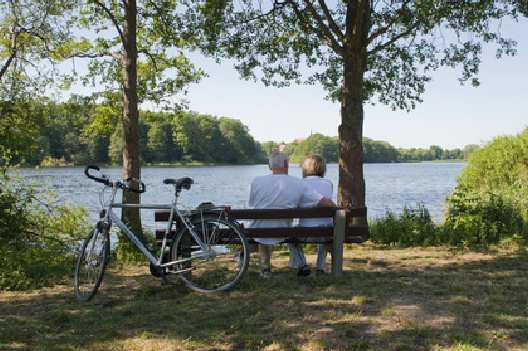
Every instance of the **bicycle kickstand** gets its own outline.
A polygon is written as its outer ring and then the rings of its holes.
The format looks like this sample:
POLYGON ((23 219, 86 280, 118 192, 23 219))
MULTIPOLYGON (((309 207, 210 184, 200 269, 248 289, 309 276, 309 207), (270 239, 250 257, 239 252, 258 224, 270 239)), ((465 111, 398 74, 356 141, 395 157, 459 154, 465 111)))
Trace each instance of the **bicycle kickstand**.
POLYGON ((172 284, 168 281, 168 280, 166 276, 166 270, 160 267, 160 273, 162 280, 161 285, 163 286, 167 286, 172 284))

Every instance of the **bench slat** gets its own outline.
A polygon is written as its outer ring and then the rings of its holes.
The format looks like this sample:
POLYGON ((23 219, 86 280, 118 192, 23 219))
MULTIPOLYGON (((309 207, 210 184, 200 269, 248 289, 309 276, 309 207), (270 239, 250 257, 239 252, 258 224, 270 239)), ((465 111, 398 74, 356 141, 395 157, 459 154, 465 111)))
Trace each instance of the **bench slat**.
MULTIPOLYGON (((302 218, 321 218, 334 217, 336 208, 295 208, 293 209, 232 209, 229 211, 229 215, 237 220, 256 219, 279 219, 302 218)), ((366 217, 367 213, 367 208, 344 208, 347 212, 347 216, 354 217, 366 217)), ((170 211, 166 210, 155 210, 155 221, 158 222, 168 221, 169 217, 170 211)))
MULTIPOLYGON (((298 238, 321 237, 328 237, 328 242, 332 242, 333 232, 333 227, 292 227, 290 228, 244 228, 244 233, 248 239, 252 239, 261 237, 278 238, 284 237, 297 239, 292 242, 299 242, 298 238)), ((344 242, 349 243, 360 243, 364 241, 363 237, 368 235, 368 228, 364 227, 350 227, 346 229, 344 242)), ((156 237, 157 241, 161 241, 165 233, 165 229, 156 229, 156 237)), ((167 239, 172 239, 172 238, 176 231, 173 229, 167 239)), ((289 243, 289 240, 284 241, 289 243)))

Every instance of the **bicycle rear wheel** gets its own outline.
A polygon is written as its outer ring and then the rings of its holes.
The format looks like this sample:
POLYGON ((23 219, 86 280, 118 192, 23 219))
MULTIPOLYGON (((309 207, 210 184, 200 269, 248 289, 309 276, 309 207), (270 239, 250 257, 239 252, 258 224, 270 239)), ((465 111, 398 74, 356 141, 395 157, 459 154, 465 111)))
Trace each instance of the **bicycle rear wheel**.
POLYGON ((97 291, 101 282, 102 282, 106 266, 109 260, 110 247, 109 230, 107 225, 100 223, 89 235, 84 241, 77 264, 75 273, 74 286, 75 294, 78 300, 85 302, 91 300, 97 291))
POLYGON ((194 290, 202 292, 215 292, 227 290, 239 283, 248 268, 250 252, 249 245, 241 227, 235 221, 216 214, 204 214, 191 220, 193 229, 205 245, 205 249, 201 248, 199 244, 188 229, 184 226, 176 235, 171 246, 171 255, 172 261, 187 260, 175 266, 180 275, 179 276, 186 285, 194 290))

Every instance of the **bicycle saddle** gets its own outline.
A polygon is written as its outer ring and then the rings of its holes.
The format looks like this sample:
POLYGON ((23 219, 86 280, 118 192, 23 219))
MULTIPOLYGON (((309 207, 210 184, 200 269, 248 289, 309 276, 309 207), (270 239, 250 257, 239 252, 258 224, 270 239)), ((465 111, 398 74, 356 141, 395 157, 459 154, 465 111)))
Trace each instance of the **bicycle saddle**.
POLYGON ((189 190, 191 186, 194 182, 193 179, 186 177, 185 178, 173 179, 166 179, 162 182, 165 184, 175 184, 177 188, 182 188, 186 190, 189 190))

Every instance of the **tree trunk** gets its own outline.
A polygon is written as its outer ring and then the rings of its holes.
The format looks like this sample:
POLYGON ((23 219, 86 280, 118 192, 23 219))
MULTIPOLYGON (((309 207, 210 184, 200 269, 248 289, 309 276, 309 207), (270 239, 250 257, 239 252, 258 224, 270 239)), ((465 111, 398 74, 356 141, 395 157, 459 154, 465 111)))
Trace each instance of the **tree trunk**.
POLYGON ((363 126, 363 100, 362 102, 363 77, 362 70, 358 69, 360 58, 353 57, 346 60, 345 65, 343 84, 343 96, 341 108, 342 121, 339 127, 339 172, 338 205, 345 207, 361 207, 365 206, 365 185, 363 173, 363 148, 362 144, 363 126))
MULTIPOLYGON (((139 148, 139 136, 137 82, 137 38, 136 34, 137 6, 136 0, 124 0, 125 12, 125 16, 123 24, 123 53, 122 64, 123 86, 123 113, 122 117, 123 121, 123 179, 131 178, 140 179, 139 148)), ((144 242, 143 237, 140 213, 139 209, 125 209, 122 214, 123 221, 128 224, 135 234, 144 242)), ((140 204, 140 194, 123 191, 123 203, 140 204)))
POLYGON ((338 206, 349 207, 365 207, 365 183, 363 173, 363 148, 362 144, 363 130, 363 102, 364 98, 363 89, 363 77, 366 67, 366 42, 370 24, 370 7, 368 0, 359 0, 357 1, 348 1, 346 24, 347 32, 345 36, 343 46, 344 50, 343 65, 343 91, 341 107, 341 124, 339 128, 339 169, 338 206))

